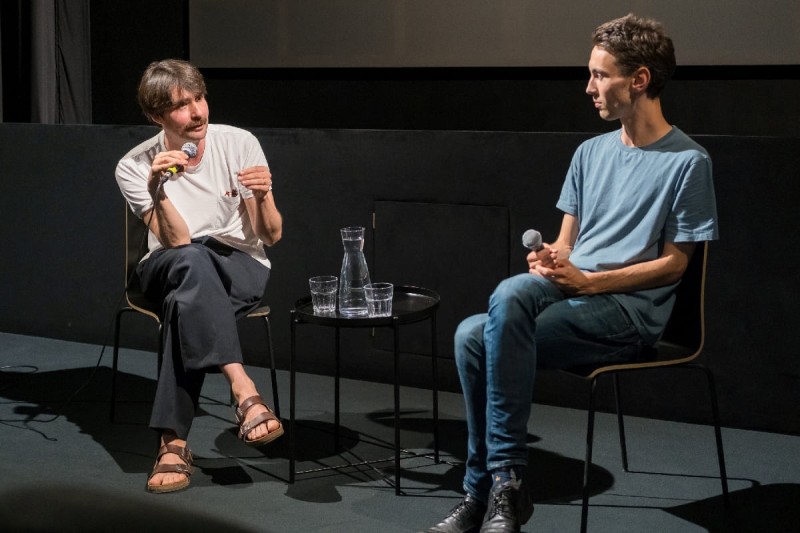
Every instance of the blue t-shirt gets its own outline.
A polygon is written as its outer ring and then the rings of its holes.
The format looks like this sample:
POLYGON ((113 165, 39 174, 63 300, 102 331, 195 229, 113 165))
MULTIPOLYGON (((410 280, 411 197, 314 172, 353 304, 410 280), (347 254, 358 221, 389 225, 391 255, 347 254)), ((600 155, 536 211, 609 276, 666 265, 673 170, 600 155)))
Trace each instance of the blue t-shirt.
MULTIPOLYGON (((717 218, 710 157, 704 149, 675 126, 669 133, 651 145, 643 147, 628 147, 621 142, 621 129, 596 137, 581 144, 574 155, 557 205, 559 209, 578 218, 579 231, 570 259, 581 270, 593 272, 612 270, 658 258, 662 252, 665 242, 699 242, 717 239, 717 218)), ((658 340, 669 318, 674 302, 675 284, 636 292, 613 295, 626 310, 645 341, 652 344, 658 340)))

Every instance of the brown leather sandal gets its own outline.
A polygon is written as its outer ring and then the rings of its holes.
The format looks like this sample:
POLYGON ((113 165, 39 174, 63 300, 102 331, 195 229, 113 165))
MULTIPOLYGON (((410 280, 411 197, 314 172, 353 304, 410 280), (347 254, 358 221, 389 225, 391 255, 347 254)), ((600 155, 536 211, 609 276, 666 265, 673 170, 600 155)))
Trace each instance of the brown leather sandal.
POLYGON ((284 430, 282 425, 260 438, 251 440, 246 438, 254 428, 263 423, 274 420, 280 421, 262 399, 260 395, 254 395, 247 399, 237 406, 235 411, 236 421, 239 426, 238 438, 247 445, 252 446, 263 446, 283 435, 284 430), (246 413, 255 405, 262 405, 266 407, 267 411, 258 415, 250 421, 245 422, 246 413))
POLYGON ((153 493, 166 493, 173 492, 187 488, 190 483, 189 478, 193 471, 193 459, 192 454, 189 448, 171 444, 166 444, 160 448, 155 465, 147 481, 146 490, 153 493), (154 475, 162 473, 177 473, 184 474, 185 478, 179 481, 173 483, 158 485, 150 485, 149 482, 154 475), (168 453, 172 453, 178 455, 185 464, 159 464, 160 457, 168 453))

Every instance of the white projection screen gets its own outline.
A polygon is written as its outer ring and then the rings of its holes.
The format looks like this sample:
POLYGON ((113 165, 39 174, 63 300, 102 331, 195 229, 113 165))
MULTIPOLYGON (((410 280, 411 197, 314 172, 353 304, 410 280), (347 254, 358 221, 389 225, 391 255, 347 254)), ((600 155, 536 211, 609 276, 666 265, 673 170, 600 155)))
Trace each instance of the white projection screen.
POLYGON ((190 61, 203 68, 482 67, 584 67, 588 58, 591 31, 600 23, 630 12, 660 20, 675 42, 679 65, 800 65, 800 0, 551 0, 189 0, 190 61))

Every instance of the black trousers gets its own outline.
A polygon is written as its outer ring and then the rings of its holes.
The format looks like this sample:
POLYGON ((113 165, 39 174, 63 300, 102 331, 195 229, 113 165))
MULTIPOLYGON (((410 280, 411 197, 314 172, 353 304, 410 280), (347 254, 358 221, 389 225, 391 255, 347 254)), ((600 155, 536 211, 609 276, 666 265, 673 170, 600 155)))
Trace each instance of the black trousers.
POLYGON ((172 429, 181 440, 187 438, 198 405, 200 392, 206 373, 217 370, 221 365, 243 361, 236 322, 259 305, 264 293, 270 270, 245 253, 223 244, 209 237, 192 240, 191 244, 169 249, 159 249, 137 266, 137 273, 142 289, 148 297, 162 304, 161 316, 163 325, 163 357, 149 426, 160 432, 172 429))

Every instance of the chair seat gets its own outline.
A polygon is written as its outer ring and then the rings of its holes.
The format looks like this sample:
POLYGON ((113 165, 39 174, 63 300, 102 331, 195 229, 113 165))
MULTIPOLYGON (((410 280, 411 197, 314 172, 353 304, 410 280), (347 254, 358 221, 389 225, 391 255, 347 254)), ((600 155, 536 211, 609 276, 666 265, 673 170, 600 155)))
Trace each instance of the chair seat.
POLYGON ((249 318, 265 318, 269 316, 271 311, 269 306, 260 306, 252 311, 246 316, 249 318))
MULTIPOLYGON (((129 306, 136 310, 150 316, 160 323, 160 306, 155 302, 146 297, 143 293, 133 290, 129 288, 126 295, 129 306)), ((246 314, 247 318, 269 318, 271 311, 269 306, 260 306, 246 314)))
POLYGON ((564 370, 564 372, 588 379, 603 373, 657 367, 670 366, 687 363, 698 355, 698 349, 674 343, 662 341, 655 346, 645 351, 639 358, 623 363, 604 363, 574 367, 564 370))
POLYGON ((160 323, 160 305, 146 297, 144 294, 136 290, 129 288, 126 292, 126 298, 129 306, 138 311, 151 317, 160 323))

